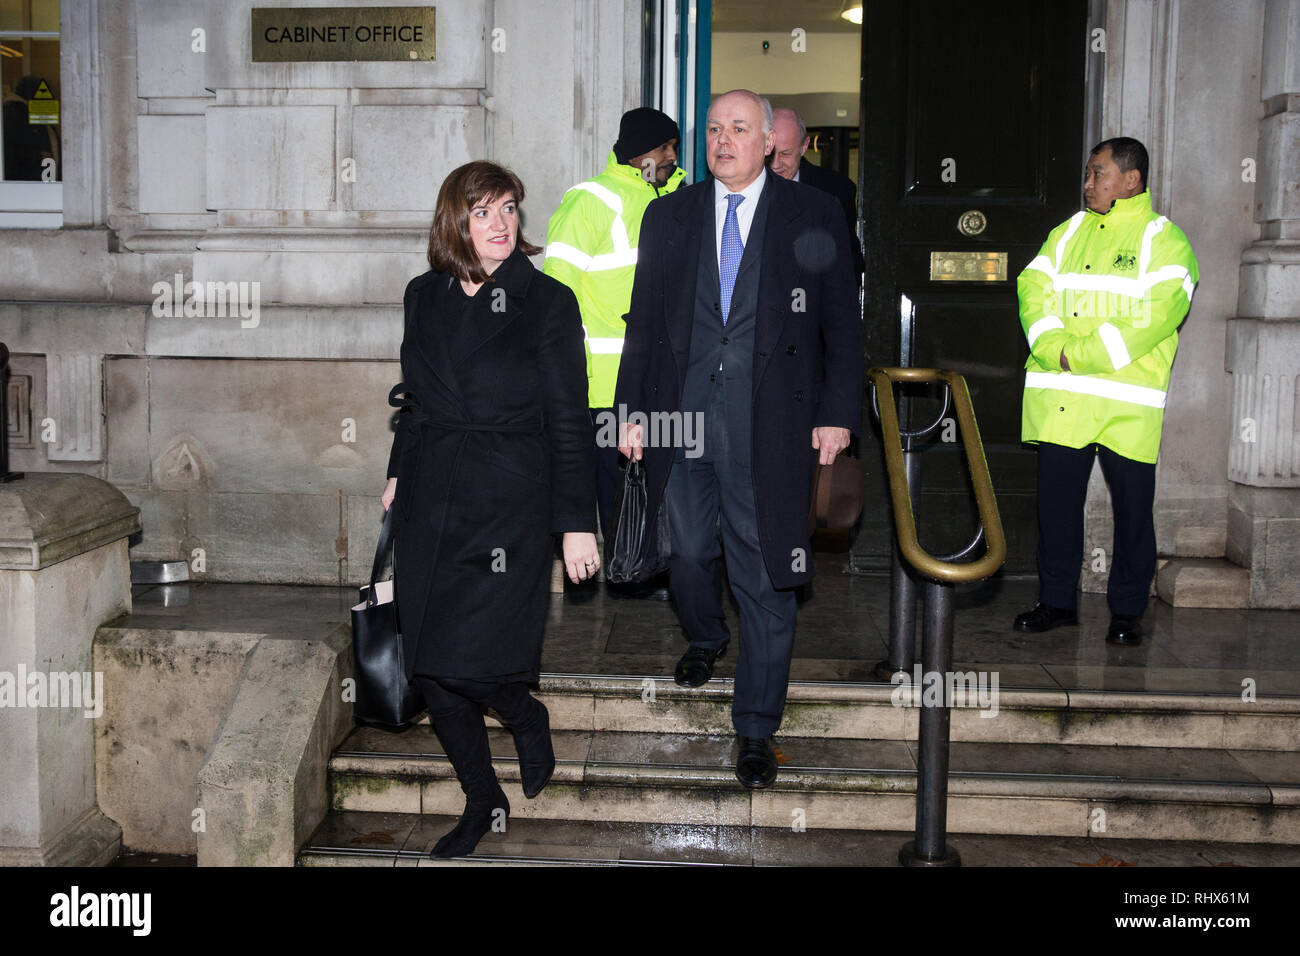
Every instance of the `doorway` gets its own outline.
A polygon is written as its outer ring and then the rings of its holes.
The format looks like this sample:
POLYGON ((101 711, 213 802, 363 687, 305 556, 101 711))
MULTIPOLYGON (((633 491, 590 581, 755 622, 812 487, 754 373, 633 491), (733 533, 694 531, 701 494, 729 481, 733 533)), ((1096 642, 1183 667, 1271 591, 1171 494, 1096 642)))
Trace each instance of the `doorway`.
MULTIPOLYGON (((999 4, 944 0, 647 0, 647 23, 660 23, 659 39, 680 38, 671 62, 648 48, 647 101, 679 117, 693 182, 707 175, 699 136, 711 94, 745 87, 801 114, 810 135, 807 161, 841 172, 858 186, 858 232, 866 262, 862 294, 865 363, 937 367, 958 370, 968 381, 1008 541, 1007 573, 1032 573, 1036 566, 1035 451, 1020 443, 1020 415, 1026 345, 1018 320, 1016 277, 1040 247, 1050 229, 1080 208, 1091 10, 1104 0, 1000 0, 999 4)), ((977 523, 959 440, 940 441, 923 455, 917 509, 923 545, 934 554, 955 551, 968 541, 977 523)), ((854 569, 888 569, 894 533, 881 448, 868 397, 864 397, 862 456, 866 486, 864 514, 851 546, 854 569)), ((926 424, 940 410, 937 402, 920 396, 910 403, 910 425, 926 424)))
MULTIPOLYGON (((870 362, 954 369, 968 382, 1008 541, 1007 572, 1032 573, 1036 566, 1035 451, 1019 441, 1023 370, 1028 350, 1018 319, 1016 279, 1054 226, 1081 208, 1088 5, 1086 0, 1012 0, 975 4, 959 0, 866 3, 863 7, 860 200, 865 257, 864 340, 870 362)), ((936 555, 960 549, 978 526, 959 441, 950 427, 923 455, 917 508, 923 544, 936 555)), ((890 560, 892 527, 877 436, 863 441, 868 501, 854 549, 855 565, 884 568, 890 560)), ((922 428, 940 412, 937 400, 919 398, 911 403, 911 425, 922 428)))

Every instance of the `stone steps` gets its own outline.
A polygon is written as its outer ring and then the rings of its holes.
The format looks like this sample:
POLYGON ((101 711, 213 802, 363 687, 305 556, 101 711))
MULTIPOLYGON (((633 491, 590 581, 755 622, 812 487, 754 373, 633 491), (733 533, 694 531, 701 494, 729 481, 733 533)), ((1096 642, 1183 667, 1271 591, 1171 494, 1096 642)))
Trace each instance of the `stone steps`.
MULTIPOLYGON (((713 866, 753 864, 755 832, 751 828, 681 826, 512 818, 506 832, 485 837, 471 857, 454 860, 432 860, 427 850, 457 822, 455 816, 354 812, 337 812, 314 835, 311 846, 299 856, 300 866, 430 866, 498 864, 517 865, 571 865, 664 864, 713 866), (686 859, 680 851, 684 843, 692 848, 686 859)), ((780 832, 770 843, 777 843, 785 834, 780 832)), ((773 846, 772 859, 781 858, 773 846)))
MULTIPOLYGON (((735 741, 730 719, 732 681, 719 679, 689 690, 666 679, 570 675, 543 677, 539 694, 549 708, 558 767, 547 789, 533 801, 523 799, 512 736, 488 715, 495 768, 511 802, 514 838, 498 837, 488 859, 510 863, 746 862, 721 848, 777 846, 778 835, 817 833, 818 859, 835 862, 832 834, 907 833, 914 828, 919 707, 912 702, 915 689, 879 684, 794 682, 777 742, 781 771, 773 788, 749 792, 734 777, 735 741), (711 837, 664 840, 699 827, 711 837)), ((1300 845, 1300 699, 1282 697, 1250 702, 1228 696, 999 688, 995 710, 989 698, 953 710, 947 830, 954 833, 1029 838, 1238 842, 1262 845, 1300 845)), ((302 865, 416 864, 463 808, 463 794, 426 720, 400 733, 359 726, 332 755, 328 768, 332 812, 300 857, 302 865), (400 847, 359 850, 340 838, 346 820, 391 820, 406 833, 400 847)), ((754 851, 747 862, 767 860, 754 851)))
MULTIPOLYGON (((497 772, 511 801, 513 818, 684 825, 907 831, 914 825, 916 775, 915 744, 890 740, 777 737, 781 772, 775 785, 764 791, 747 791, 734 777, 734 736, 612 731, 553 731, 558 767, 546 791, 532 802, 522 797, 510 733, 495 727, 490 734, 497 772)), ((955 832, 1300 844, 1300 757, 1280 752, 959 742, 952 745, 948 811, 949 829, 955 832)), ((427 727, 418 726, 398 735, 361 727, 336 751, 330 762, 331 805, 334 810, 418 814, 459 814, 464 800, 450 766, 427 727)))
MULTIPOLYGON (((895 866, 901 845, 913 837, 910 832, 675 825, 512 818, 505 833, 486 835, 471 857, 454 860, 431 860, 426 851, 455 824, 454 816, 336 811, 325 821, 299 859, 299 865, 317 867, 354 866, 576 865, 813 866, 895 866)), ((1142 841, 1138 840, 955 834, 948 844, 959 851, 964 866, 1293 866, 1300 863, 1300 848, 1223 843, 1142 841)))
POLYGON ((1161 600, 1174 607, 1211 608, 1250 608, 1251 590, 1251 570, 1220 558, 1176 558, 1161 562, 1153 587, 1161 600))
MULTIPOLYGON (((1073 691, 999 687, 996 712, 976 701, 952 710, 951 739, 957 741, 1125 746, 1134 745, 1174 748, 1294 751, 1300 738, 1300 698, 1275 697, 1246 701, 1237 696, 1133 692, 1073 691)), ((732 681, 716 679, 698 688, 681 688, 668 678, 585 676, 543 676, 538 696, 547 704, 554 730, 568 730, 731 735, 732 681)), ((889 685, 836 682, 791 682, 780 732, 781 736, 914 741, 918 738, 920 708, 894 704, 908 701, 907 688, 889 685)))

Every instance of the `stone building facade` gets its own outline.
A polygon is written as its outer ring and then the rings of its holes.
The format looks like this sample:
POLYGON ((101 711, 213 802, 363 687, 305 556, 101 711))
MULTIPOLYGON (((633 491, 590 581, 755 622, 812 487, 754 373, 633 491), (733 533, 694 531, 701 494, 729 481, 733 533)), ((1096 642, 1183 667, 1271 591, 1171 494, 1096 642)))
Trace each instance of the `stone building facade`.
MULTIPOLYGON (((523 232, 537 243, 564 190, 600 169, 623 110, 643 104, 643 0, 463 0, 438 4, 437 60, 430 62, 258 63, 251 59, 249 21, 254 0, 62 0, 63 170, 61 228, 0 228, 0 337, 13 351, 20 434, 11 440, 15 468, 93 473, 119 487, 143 513, 134 559, 188 559, 198 579, 329 584, 358 581, 374 546, 391 432, 386 394, 396 380, 406 280, 425 269, 424 246, 437 188, 447 171, 472 158, 491 158, 515 168, 527 186, 523 232), (219 288, 240 304, 221 315, 185 314, 191 283, 219 288)), ((1105 35, 1089 71, 1089 133, 1139 136, 1151 149, 1154 204, 1189 234, 1201 265, 1201 281, 1175 366, 1158 475, 1157 516, 1162 595, 1224 606, 1300 607, 1300 0, 1091 0, 1091 26, 1105 35)), ((1109 547, 1108 510, 1098 473, 1090 503, 1089 547, 1109 547)), ((1085 588, 1104 583, 1090 570, 1085 588)))

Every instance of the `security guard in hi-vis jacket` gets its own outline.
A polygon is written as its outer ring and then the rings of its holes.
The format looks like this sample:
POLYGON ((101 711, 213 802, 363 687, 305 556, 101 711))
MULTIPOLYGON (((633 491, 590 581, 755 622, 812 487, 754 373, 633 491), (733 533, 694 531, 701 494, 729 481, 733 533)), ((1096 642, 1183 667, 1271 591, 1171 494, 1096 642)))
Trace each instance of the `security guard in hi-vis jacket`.
MULTIPOLYGON (((602 533, 612 537, 613 504, 619 477, 619 456, 615 442, 601 443, 601 415, 613 418, 614 395, 637 260, 642 218, 651 201, 674 192, 684 183, 685 172, 676 166, 679 131, 677 123, 659 110, 643 107, 628 111, 621 118, 619 139, 614 144, 602 173, 569 189, 548 224, 544 272, 569 286, 577 297, 583 320, 588 364, 589 406, 596 438, 596 481, 598 510, 602 533)), ((623 588, 619 593, 636 593, 636 588, 623 588)))
POLYGON ((1084 503, 1094 458, 1099 457, 1113 503, 1114 533, 1107 597, 1112 617, 1106 641, 1130 646, 1141 642, 1141 621, 1157 563, 1153 510, 1155 474, 1170 375, 1178 343, 1178 329, 1188 311, 1198 278, 1197 263, 1185 234, 1167 218, 1154 212, 1147 187, 1148 155, 1140 141, 1122 136, 1098 144, 1090 153, 1084 181, 1085 208, 1052 230, 1039 253, 1018 277, 1020 319, 1029 343, 1022 416, 1022 440, 1038 445, 1038 536, 1039 598, 1035 607, 1015 618, 1017 630, 1039 632, 1077 622, 1077 587, 1081 569, 1084 503))

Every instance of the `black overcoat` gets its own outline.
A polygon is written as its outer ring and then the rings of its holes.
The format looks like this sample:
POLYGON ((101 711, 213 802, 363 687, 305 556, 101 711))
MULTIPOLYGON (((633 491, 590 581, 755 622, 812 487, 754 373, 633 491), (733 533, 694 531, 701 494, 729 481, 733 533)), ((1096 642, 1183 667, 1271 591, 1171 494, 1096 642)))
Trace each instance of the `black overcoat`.
POLYGON ((851 179, 836 171, 817 166, 809 162, 805 157, 800 159, 799 172, 799 181, 831 195, 839 202, 844 213, 854 258, 855 276, 860 276, 864 267, 863 255, 856 234, 857 206, 857 188, 851 179))
MULTIPOLYGON (((791 182, 769 172, 771 195, 763 241, 753 359, 751 468, 762 557, 775 587, 789 589, 812 578, 808 514, 816 453, 810 447, 813 426, 838 426, 857 432, 860 426, 864 361, 850 243, 842 209, 830 195, 803 184, 791 182)), ((618 411, 673 412, 680 408, 692 334, 698 257, 707 254, 717 266, 712 178, 651 202, 642 222, 633 290, 616 390, 618 411)), ((674 449, 646 447, 644 456, 651 521, 661 504, 674 449)))
POLYGON ((470 679, 506 676, 537 680, 556 534, 595 531, 594 447, 587 401, 586 364, 579 307, 570 288, 536 270, 523 252, 516 250, 481 288, 470 305, 473 331, 457 362, 440 333, 435 291, 450 281, 448 274, 429 272, 410 281, 404 298, 405 324, 400 356, 403 380, 389 400, 400 408, 387 476, 397 478, 393 508, 395 601, 403 633, 407 672, 470 679))

